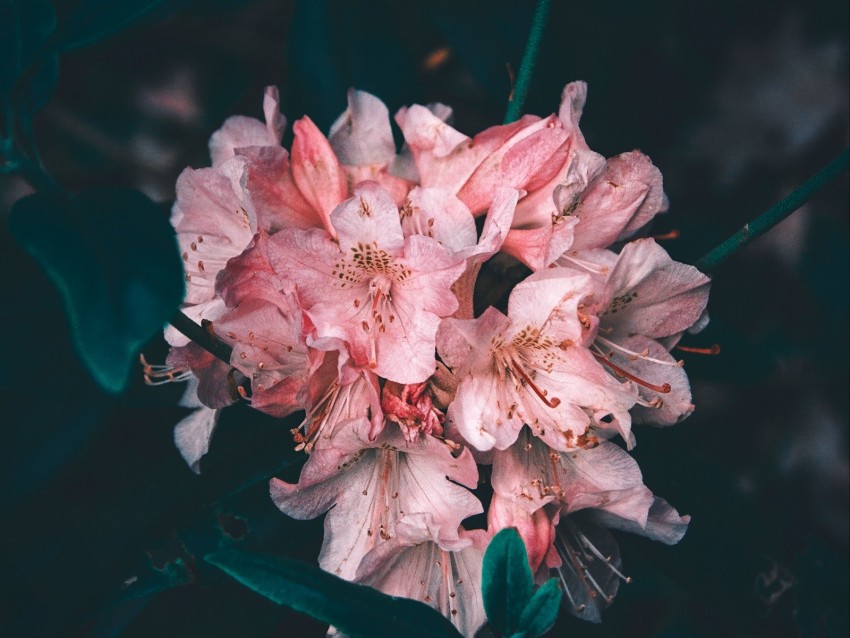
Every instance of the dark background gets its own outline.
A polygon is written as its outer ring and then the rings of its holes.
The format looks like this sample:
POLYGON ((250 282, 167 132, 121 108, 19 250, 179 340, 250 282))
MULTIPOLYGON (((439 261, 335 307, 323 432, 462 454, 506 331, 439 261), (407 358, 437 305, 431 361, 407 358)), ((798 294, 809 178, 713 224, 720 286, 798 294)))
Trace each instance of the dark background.
MULTIPOLYGON (((638 427, 636 455, 649 486, 694 519, 686 538, 673 548, 620 534, 626 572, 636 581, 622 590, 600 626, 588 625, 563 614, 552 636, 847 636, 848 630, 848 185, 846 173, 794 216, 716 271, 710 305, 712 323, 688 345, 722 345, 719 357, 685 356, 698 410, 687 422, 667 430, 638 427)), ((267 496, 269 475, 295 480, 298 468, 286 423, 237 407, 225 412, 200 477, 189 472, 172 443, 172 427, 187 411, 176 406, 182 387, 145 388, 139 371, 125 395, 111 398, 98 389, 72 350, 59 295, 35 262, 12 241, 4 223, 0 238, 3 310, 0 318, 2 422, 0 432, 0 636, 322 636, 323 626, 265 601, 199 562, 203 554, 227 543, 314 561, 321 541, 321 521, 295 522, 280 514, 267 496)), ((69 190, 114 184, 139 188, 169 209, 180 169, 208 165, 206 140, 229 114, 261 116, 262 87, 277 84, 290 123, 307 112, 324 131, 345 106, 345 90, 352 85, 384 98, 391 112, 405 104, 439 101, 455 107, 455 126, 469 135, 502 120, 510 85, 506 64, 518 67, 533 9, 532 2, 187 2, 174 13, 156 15, 102 42, 62 56, 57 94, 35 120, 36 135, 48 172, 69 190)), ((561 87, 575 78, 589 81, 589 97, 581 126, 592 149, 609 156, 639 147, 662 169, 672 211, 655 221, 654 233, 679 229, 682 238, 663 244, 676 259, 692 262, 838 154, 848 143, 848 4, 823 0, 567 3, 555 0, 525 111, 543 115, 557 109, 561 87)), ((21 180, 1 177, 1 214, 30 189, 21 180)), ((158 338, 143 350, 150 361, 162 361, 166 348, 158 338)), ((72 2, 58 2, 60 21, 72 2)))

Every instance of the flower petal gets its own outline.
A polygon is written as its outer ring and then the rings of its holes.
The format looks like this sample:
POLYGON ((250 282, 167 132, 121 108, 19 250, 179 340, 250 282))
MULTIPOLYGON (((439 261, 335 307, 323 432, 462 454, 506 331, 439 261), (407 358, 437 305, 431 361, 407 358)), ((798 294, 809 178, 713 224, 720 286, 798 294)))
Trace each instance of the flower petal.
POLYGON ((291 163, 293 179, 304 197, 320 216, 327 231, 335 236, 335 232, 329 221, 330 212, 348 196, 347 182, 345 174, 327 139, 309 118, 305 116, 293 124, 294 137, 291 153, 291 163))
POLYGON ((395 155, 395 146, 387 108, 381 100, 367 92, 351 89, 348 93, 348 107, 330 128, 329 141, 337 156, 342 164, 355 166, 368 165, 385 165, 392 161, 395 155))

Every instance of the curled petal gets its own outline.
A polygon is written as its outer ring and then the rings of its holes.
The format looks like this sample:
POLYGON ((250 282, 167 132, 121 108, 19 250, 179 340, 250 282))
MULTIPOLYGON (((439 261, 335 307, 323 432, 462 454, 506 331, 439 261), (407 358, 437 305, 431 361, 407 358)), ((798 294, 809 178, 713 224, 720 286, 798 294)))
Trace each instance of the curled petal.
POLYGON ((264 99, 264 111, 266 120, 265 124, 256 119, 243 116, 233 116, 227 119, 222 127, 213 134, 209 143, 210 153, 213 167, 217 166, 234 156, 236 149, 247 147, 279 146, 286 121, 279 109, 279 94, 277 88, 272 86, 265 88, 264 99))
POLYGON ((392 161, 395 155, 395 147, 387 108, 381 100, 367 92, 351 89, 348 93, 348 108, 334 123, 330 128, 329 141, 341 163, 352 166, 373 165, 385 165, 392 161))

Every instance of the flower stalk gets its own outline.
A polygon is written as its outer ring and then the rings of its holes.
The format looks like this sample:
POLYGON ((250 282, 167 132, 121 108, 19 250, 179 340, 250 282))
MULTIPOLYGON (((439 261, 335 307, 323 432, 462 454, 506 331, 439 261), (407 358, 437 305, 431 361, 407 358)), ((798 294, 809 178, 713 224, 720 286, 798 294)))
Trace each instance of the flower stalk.
POLYGON ((509 99, 507 110, 503 124, 508 124, 519 119, 529 88, 534 68, 539 52, 543 34, 549 11, 550 0, 539 0, 536 6, 531 28, 523 56, 521 61, 516 83, 509 99))
POLYGON ((850 148, 848 148, 786 197, 751 222, 747 223, 733 235, 699 259, 694 265, 705 274, 714 270, 742 248, 765 233, 794 212, 845 171, 850 163, 850 148))

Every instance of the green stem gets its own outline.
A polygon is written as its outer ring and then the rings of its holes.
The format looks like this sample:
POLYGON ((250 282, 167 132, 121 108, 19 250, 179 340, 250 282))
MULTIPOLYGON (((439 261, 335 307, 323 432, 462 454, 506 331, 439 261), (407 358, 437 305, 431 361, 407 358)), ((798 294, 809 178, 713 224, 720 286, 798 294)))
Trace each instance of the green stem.
POLYGON ((169 320, 170 324, 189 339, 221 360, 230 365, 232 349, 230 346, 220 340, 202 326, 197 324, 181 311, 177 311, 173 317, 169 320))
POLYGON ((517 79, 508 103, 504 124, 508 124, 519 119, 529 88, 534 67, 538 56, 543 34, 549 11, 550 0, 538 0, 533 18, 532 25, 521 62, 517 79))
POLYGON ((740 249, 765 233, 798 209, 822 189, 845 171, 850 163, 850 148, 848 148, 799 187, 790 194, 754 220, 746 225, 722 243, 707 253, 694 264, 699 270, 708 273, 718 267, 740 249))

